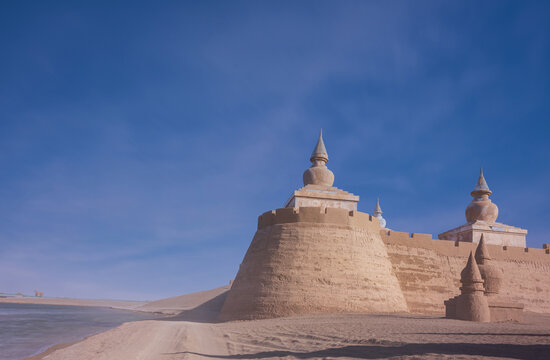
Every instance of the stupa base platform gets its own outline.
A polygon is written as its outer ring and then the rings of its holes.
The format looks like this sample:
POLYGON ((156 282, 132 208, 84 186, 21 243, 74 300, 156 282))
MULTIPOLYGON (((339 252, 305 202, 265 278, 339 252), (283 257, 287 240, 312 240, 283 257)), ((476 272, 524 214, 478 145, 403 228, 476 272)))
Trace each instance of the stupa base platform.
POLYGON ((510 302, 505 299, 497 298, 494 299, 490 297, 488 299, 489 307, 491 318, 491 322, 523 322, 523 315, 524 305, 522 304, 510 302))
POLYGON ((447 240, 464 242, 479 243, 482 234, 483 234, 486 244, 504 246, 526 247, 526 238, 527 230, 500 223, 489 223, 482 221, 474 221, 476 222, 463 225, 440 234, 437 236, 441 240, 447 240))
MULTIPOLYGON (((490 322, 523 322, 523 315, 524 305, 522 304, 508 301, 499 297, 495 298, 491 297, 487 297, 487 301, 489 305, 490 318, 490 322)), ((457 315, 457 300, 459 296, 457 296, 444 301, 445 309, 445 317, 452 319, 460 319, 457 315)))

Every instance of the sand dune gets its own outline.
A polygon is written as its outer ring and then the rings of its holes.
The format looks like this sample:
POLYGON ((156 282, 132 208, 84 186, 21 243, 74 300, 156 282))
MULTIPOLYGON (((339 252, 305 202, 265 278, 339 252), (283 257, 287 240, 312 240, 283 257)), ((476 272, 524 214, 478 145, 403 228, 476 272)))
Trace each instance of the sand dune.
POLYGON ((199 323, 167 319, 127 323, 115 329, 90 337, 85 340, 54 352, 45 358, 49 360, 166 359, 271 359, 282 358, 305 359, 350 358, 365 359, 386 358, 415 359, 419 358, 432 359, 451 358, 474 359, 484 358, 547 359, 550 352, 550 316, 526 315, 526 324, 496 323, 478 323, 444 319, 431 316, 350 314, 346 315, 325 315, 223 323, 199 323))
POLYGON ((197 321, 209 321, 219 313, 227 292, 230 288, 230 284, 217 288, 149 302, 142 301, 116 300, 74 299, 70 298, 20 297, 0 298, 0 302, 7 303, 22 303, 33 304, 87 306, 108 307, 120 309, 148 312, 170 315, 175 315, 180 314, 184 318, 197 321))
POLYGON ((206 321, 211 319, 219 313, 227 292, 230 288, 230 285, 227 285, 213 289, 154 301, 144 304, 135 308, 135 310, 160 313, 165 314, 180 314, 184 315, 189 319, 206 321))

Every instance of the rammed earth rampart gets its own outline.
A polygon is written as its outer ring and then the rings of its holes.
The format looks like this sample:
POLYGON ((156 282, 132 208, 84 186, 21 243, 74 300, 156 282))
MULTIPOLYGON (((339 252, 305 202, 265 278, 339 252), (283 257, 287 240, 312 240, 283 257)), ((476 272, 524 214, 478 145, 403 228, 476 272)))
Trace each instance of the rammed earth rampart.
MULTIPOLYGON (((465 265, 470 252, 475 250, 477 243, 459 242, 432 239, 429 234, 413 234, 391 231, 384 229, 381 232, 382 239, 386 246, 389 257, 410 311, 414 313, 427 313, 442 314, 444 310, 443 301, 458 294, 460 272, 465 265)), ((524 304, 526 311, 545 313, 550 313, 550 246, 546 246, 542 249, 486 245, 495 265, 504 271, 506 281, 502 285, 501 294, 514 302, 524 304)))

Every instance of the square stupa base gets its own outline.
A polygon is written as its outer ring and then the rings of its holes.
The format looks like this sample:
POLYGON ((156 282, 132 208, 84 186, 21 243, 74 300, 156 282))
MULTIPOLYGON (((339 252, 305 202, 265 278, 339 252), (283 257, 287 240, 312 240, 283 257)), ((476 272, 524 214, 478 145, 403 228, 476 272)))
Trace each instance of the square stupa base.
POLYGON ((357 204, 360 197, 353 194, 335 187, 316 185, 307 185, 295 191, 287 201, 284 207, 289 208, 309 207, 334 208, 341 208, 353 211, 357 211, 357 204))
POLYGON ((526 238, 527 230, 500 223, 487 223, 483 221, 476 221, 476 222, 463 225, 438 235, 438 239, 445 240, 479 243, 482 233, 486 244, 506 246, 526 247, 526 238))

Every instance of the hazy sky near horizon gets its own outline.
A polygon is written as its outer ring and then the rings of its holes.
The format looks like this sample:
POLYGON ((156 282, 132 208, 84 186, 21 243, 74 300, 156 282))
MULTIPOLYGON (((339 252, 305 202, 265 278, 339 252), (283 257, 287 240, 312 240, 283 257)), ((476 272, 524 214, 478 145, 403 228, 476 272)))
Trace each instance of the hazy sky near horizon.
POLYGON ((281 207, 294 189, 298 189, 321 127, 337 186, 360 196, 359 210, 371 213, 378 195, 390 229, 437 234, 465 223, 464 211, 482 165, 495 203, 500 207, 499 221, 528 229, 528 247, 550 243, 550 30, 548 1, 491 1, 207 1, 117 2, 24 1, 2 2, 0 12, 0 292, 41 290, 50 296, 97 298, 155 299, 221 286, 233 278, 256 229, 258 214, 281 207))

